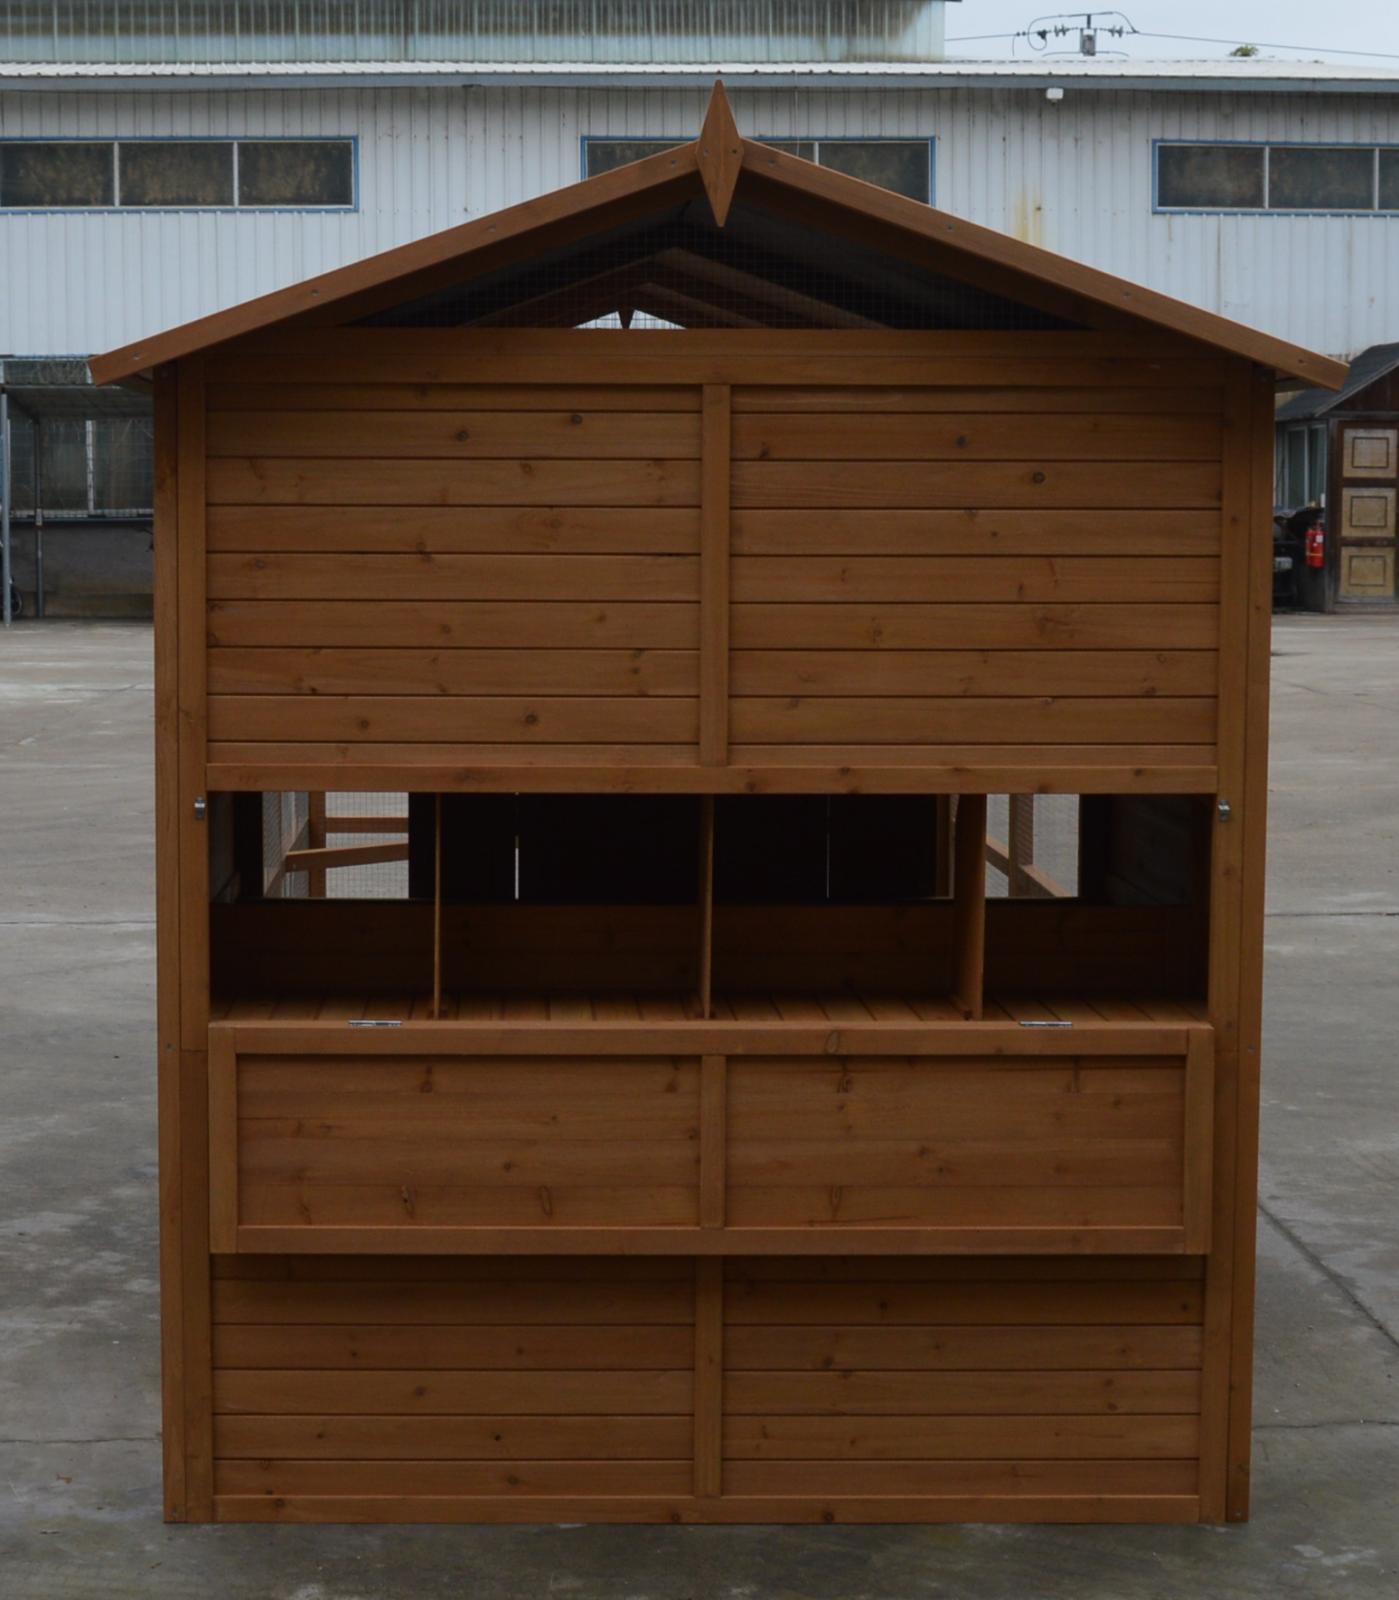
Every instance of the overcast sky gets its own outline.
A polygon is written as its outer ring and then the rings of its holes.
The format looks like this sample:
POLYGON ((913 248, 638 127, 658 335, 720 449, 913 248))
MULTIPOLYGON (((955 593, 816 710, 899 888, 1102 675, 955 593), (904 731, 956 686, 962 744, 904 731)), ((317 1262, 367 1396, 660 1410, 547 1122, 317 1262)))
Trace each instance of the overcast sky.
MULTIPOLYGON (((1142 32, 1198 36, 1268 45, 1299 45, 1303 51, 1272 50, 1265 53, 1292 59, 1333 59, 1362 65, 1367 58, 1346 52, 1388 52, 1393 60, 1369 58, 1371 66, 1399 69, 1399 0, 1262 0, 1128 0, 1119 9, 1142 32)), ((1059 8, 1029 0, 964 0, 947 6, 948 54, 953 56, 1039 58, 1023 39, 997 38, 952 42, 964 35, 1011 34, 1059 8)), ((1157 38, 1114 39, 1101 35, 1098 53, 1121 49, 1133 59, 1173 56, 1217 59, 1228 55, 1230 45, 1157 38)), ((1076 33, 1051 43, 1051 48, 1078 50, 1076 33)), ((1115 21, 1105 10, 1099 12, 1104 22, 1115 21)))

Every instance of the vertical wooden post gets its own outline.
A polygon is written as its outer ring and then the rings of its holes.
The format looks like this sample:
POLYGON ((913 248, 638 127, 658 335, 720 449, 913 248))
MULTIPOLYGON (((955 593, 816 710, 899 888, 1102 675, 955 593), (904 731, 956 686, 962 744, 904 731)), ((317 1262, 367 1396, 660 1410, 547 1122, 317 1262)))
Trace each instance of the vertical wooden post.
POLYGON ((699 731, 699 760, 702 765, 725 765, 728 759, 729 703, 731 435, 731 391, 728 385, 708 384, 703 387, 701 438, 699 731))
POLYGON ((178 1522, 188 1516, 186 1485, 186 1389, 189 1375, 184 1323, 185 1236, 192 1226, 184 1213, 182 1177, 187 1123, 182 1066, 180 1013, 181 951, 179 932, 180 896, 179 605, 178 600, 178 380, 175 366, 163 366, 155 374, 154 413, 154 681, 158 1116, 162 1429, 164 1508, 167 1519, 178 1522))
POLYGON ((713 1018, 713 899, 715 798, 711 795, 701 796, 701 820, 698 897, 700 914, 698 980, 699 1015, 704 1019, 713 1018))
POLYGON ((206 780, 207 751, 206 560, 205 386, 201 358, 180 361, 177 380, 176 478, 177 536, 176 579, 179 613, 177 680, 178 792, 175 813, 178 886, 180 1094, 181 1271, 177 1288, 181 1307, 184 1380, 185 1515, 201 1522, 212 1518, 212 1345, 210 1296, 208 1096, 207 1063, 209 1008, 209 869, 206 780))
POLYGON ((722 1492, 723 1367, 723 1257, 701 1256, 695 1262, 694 1391, 694 1493, 701 1497, 714 1497, 722 1492))
MULTIPOLYGON (((327 818, 326 795, 324 791, 313 791, 308 794, 307 848, 324 848, 327 841, 327 818)), ((327 873, 325 867, 310 867, 308 871, 308 898, 324 898, 327 890, 327 873)))
MULTIPOLYGON (((1240 1163, 1241 1122, 1250 1093, 1256 1098, 1257 998, 1245 998, 1243 977, 1256 943, 1261 961, 1261 869, 1264 817, 1262 786, 1249 772, 1256 759, 1266 763, 1267 645, 1270 613, 1257 629, 1250 616, 1263 593, 1271 605, 1271 572, 1261 579, 1263 505, 1255 506, 1257 459, 1271 463, 1272 400, 1255 398, 1252 368, 1237 362, 1226 389, 1222 444, 1221 585, 1218 706, 1218 783, 1211 846, 1208 1007, 1215 1042, 1215 1095, 1211 1247, 1206 1263, 1201 1420, 1201 1518, 1240 1520, 1247 1516, 1250 1454, 1252 1283, 1253 1236, 1256 1225, 1255 1179, 1240 1163), (1255 729, 1249 682, 1251 671, 1260 687, 1263 727, 1255 729), (1250 856, 1256 856, 1257 904, 1252 908, 1246 882, 1250 856), (1269 440, 1263 445, 1257 405, 1264 411, 1269 440)), ((1271 483, 1265 501, 1271 512, 1271 483)))
POLYGON ((986 824, 987 796, 980 794, 964 794, 958 797, 955 814, 953 908, 953 974, 954 1002, 968 1020, 979 1020, 983 1014, 985 927, 986 824))
POLYGON ((442 796, 440 792, 434 795, 434 904, 433 927, 433 983, 431 1017, 439 1020, 442 1015, 442 889, 443 880, 442 859, 442 796))

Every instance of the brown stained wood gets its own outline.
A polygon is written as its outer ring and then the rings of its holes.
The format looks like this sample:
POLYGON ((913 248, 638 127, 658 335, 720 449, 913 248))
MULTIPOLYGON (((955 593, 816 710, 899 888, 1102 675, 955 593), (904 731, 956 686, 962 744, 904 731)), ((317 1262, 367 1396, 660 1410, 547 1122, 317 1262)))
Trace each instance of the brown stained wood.
POLYGON ((1247 455, 1250 463, 1247 582, 1248 605, 1245 737, 1242 753, 1243 814, 1248 827, 1239 886, 1243 906, 1238 997, 1237 1089, 1232 1180, 1236 1189, 1232 1244, 1231 1367, 1226 1514, 1233 1521, 1247 1519, 1249 1508, 1249 1457, 1252 1425, 1253 1331, 1257 1244, 1252 1213, 1256 1205, 1260 1108, 1264 898, 1265 891, 1272 561, 1271 511, 1273 438, 1265 374, 1256 368, 1250 374, 1251 389, 1247 455))
MULTIPOLYGON (((580 601, 699 601, 699 561, 689 556, 494 555, 362 554, 337 551, 321 554, 212 555, 209 559, 209 598, 277 601, 453 600, 580 601)), ((1164 598, 1214 599, 1213 590, 1197 581, 1191 586, 1188 572, 1180 581, 1181 594, 1169 593, 1164 598)))
POLYGON ((1141 415, 1108 406, 1100 413, 1047 414, 1042 410, 977 414, 974 400, 965 413, 845 411, 837 400, 826 411, 741 413, 734 422, 735 460, 951 461, 996 460, 1219 461, 1220 419, 1207 413, 1141 415))
POLYGON ((716 81, 696 145, 696 159, 699 172, 715 223, 722 229, 725 225, 742 169, 744 141, 739 133, 722 81, 716 81))
POLYGON ((258 411, 223 411, 210 414, 209 451, 211 457, 281 457, 354 458, 366 456, 453 460, 479 458, 694 459, 699 455, 699 424, 692 412, 652 410, 642 402, 636 411, 567 409, 555 412, 496 408, 473 410, 345 410, 336 405, 322 411, 278 409, 275 400, 269 409, 258 411))
MULTIPOLYGON (((715 1501, 686 1498, 567 1496, 567 1514, 593 1523, 632 1524, 765 1523, 831 1525, 994 1522, 1027 1523, 1190 1523, 1199 1520, 1199 1501, 1196 1495, 1068 1494, 1009 1492, 995 1494, 742 1496, 729 1494, 715 1501)), ((399 1522, 511 1524, 548 1523, 562 1510, 559 1496, 309 1496, 219 1495, 215 1502, 215 1521, 230 1523, 245 1522, 379 1524, 399 1522)))
POLYGON ((729 1460, 762 1461, 822 1460, 834 1464, 846 1460, 920 1462, 931 1461, 1178 1460, 1193 1463, 1198 1454, 1198 1418, 1191 1416, 1026 1416, 938 1417, 935 1421, 924 1415, 850 1417, 769 1415, 732 1417, 725 1430, 725 1450, 729 1460))
MULTIPOLYGON (((566 602, 306 601, 295 603, 254 601, 216 601, 208 607, 208 642, 213 646, 318 648, 325 647, 422 647, 425 638, 440 648, 459 647, 503 649, 699 649, 699 607, 691 604, 566 602)), ((1179 608, 1188 616, 1197 611, 1212 625, 1214 608, 1179 608)))
POLYGON ((927 600, 939 602, 1075 602, 1095 604, 1146 602, 1213 603, 1219 599, 1219 563, 1208 558, 1016 557, 868 557, 861 555, 834 558, 808 555, 797 558, 739 556, 733 563, 733 596, 736 603, 819 602, 858 604, 927 600))
POLYGON ((1219 641, 1219 608, 1206 604, 941 604, 934 601, 844 605, 745 603, 733 607, 733 644, 736 649, 1059 649, 1122 649, 1145 648, 1215 649, 1219 641))
MULTIPOLYGON (((306 871, 313 874, 322 874, 330 869, 353 866, 361 866, 408 860, 409 848, 406 841, 330 846, 323 845, 287 851, 283 861, 283 872, 306 871)), ((319 894, 324 895, 323 884, 319 894)))
POLYGON ((330 1460, 367 1461, 558 1461, 680 1460, 693 1452, 693 1424, 689 1417, 568 1415, 558 1416, 312 1416, 308 1415, 220 1415, 215 1426, 216 1457, 220 1463, 241 1460, 262 1462, 330 1460))
POLYGON ((951 1491, 1011 1494, 1039 1488, 1050 1492, 1188 1494, 1194 1487, 1195 1463, 1186 1461, 914 1462, 853 1461, 728 1462, 725 1476, 736 1494, 815 1494, 843 1492, 936 1494, 951 1491))
POLYGON ((1209 1028, 1191 1029, 1188 1038, 1185 1067, 1184 1128, 1183 1148, 1184 1220, 1188 1249, 1205 1256, 1210 1251, 1213 1204, 1214 1035, 1209 1028))
MULTIPOLYGON (((1196 510, 1099 510, 859 509, 829 508, 813 509, 739 509, 732 517, 735 556, 924 556, 1177 557, 1192 558, 1218 556, 1220 547, 1219 513, 1196 510)), ((218 526, 219 513, 212 514, 211 529, 218 526)))
MULTIPOLYGON (((260 505, 211 506, 208 515, 209 549, 214 552, 361 553, 459 555, 695 555, 700 547, 698 507, 614 506, 599 507, 509 506, 462 508, 437 506, 268 506, 260 505)), ((1218 539, 1204 552, 1182 527, 1179 554, 1214 553, 1218 539)), ((1152 546, 1138 553, 1161 553, 1152 546)))
MULTIPOLYGON (((801 698, 750 697, 733 699, 730 720, 734 746, 763 742, 781 744, 926 743, 930 753, 943 744, 1080 744, 1093 737, 1105 744, 1150 741, 1210 748, 1216 731, 1214 699, 1146 697, 1138 701, 1070 697, 1060 700, 1046 696, 1038 698, 986 697, 972 702, 964 698, 801 698)), ((223 730, 227 719, 221 716, 214 725, 223 730)))
POLYGON ((239 1106, 238 1063, 232 1035, 225 1029, 210 1029, 208 1057, 208 1136, 210 1191, 209 1206, 209 1247, 217 1254, 235 1251, 239 1221, 239 1106))
POLYGON ((725 1383, 725 1415, 833 1415, 847 1418, 888 1415, 952 1416, 965 1415, 1085 1415, 1190 1414, 1199 1411, 1199 1375, 1180 1371, 1081 1372, 924 1372, 728 1373, 725 1383))
MULTIPOLYGON (((284 380, 260 385, 211 384, 208 391, 210 412, 317 411, 470 411, 477 410, 567 412, 698 412, 700 395, 693 387, 584 385, 573 387, 497 384, 490 385, 390 382, 382 384, 307 384, 284 380)), ((1124 410, 1148 405, 1149 390, 1139 401, 1124 401, 1124 410)), ((1176 409, 1199 410, 1194 403, 1176 409)), ((1200 398, 1200 407, 1208 407, 1205 397, 1200 398)), ((1163 401, 1161 409, 1173 409, 1163 401)), ((1221 403, 1216 395, 1214 409, 1221 403)))
MULTIPOLYGON (((732 691, 738 697, 813 696, 1005 697, 1030 689, 1054 698, 1080 696, 1137 698, 1213 696, 1218 684, 1213 651, 928 650, 908 651, 736 650, 731 657, 732 691)), ((336 687, 330 667, 310 656, 287 663, 324 693, 336 687)), ((211 670, 220 684, 231 677, 228 651, 211 655, 211 670)), ((379 652, 387 671, 393 653, 379 652)))
POLYGON ((708 1055, 701 1058, 699 1101, 700 1162, 699 1169, 699 1222, 703 1228, 722 1228, 726 1222, 725 1209, 728 1185, 727 1062, 723 1056, 708 1055))
POLYGON ((220 791, 302 790, 330 783, 367 792, 389 791, 409 778, 414 787, 447 792, 745 794, 953 794, 970 791, 1088 794, 1210 794, 1218 787, 1213 749, 1176 746, 1056 747, 1050 763, 1035 746, 939 747, 933 756, 926 747, 741 747, 729 768, 700 768, 691 746, 551 746, 535 751, 522 745, 428 746, 338 746, 219 742, 211 747, 210 786, 220 791))
POLYGON ((985 795, 963 795, 958 798, 953 819, 953 996, 960 1013, 968 1019, 980 1019, 983 1011, 985 979, 986 900, 986 829, 987 803, 985 795))
POLYGON ((693 1471, 689 1461, 509 1461, 486 1463, 397 1461, 388 1474, 380 1461, 273 1461, 268 1462, 234 1461, 218 1464, 219 1492, 282 1498, 289 1494, 326 1495, 372 1495, 390 1481, 398 1491, 408 1496, 456 1493, 503 1496, 564 1496, 586 1487, 597 1495, 634 1496, 650 1493, 688 1493, 693 1471))
POLYGON ((700 492, 698 463, 690 460, 497 459, 436 462, 429 468, 422 462, 361 456, 345 461, 308 457, 286 458, 214 457, 208 463, 210 505, 385 505, 528 506, 557 501, 585 506, 695 506, 700 492))
MULTIPOLYGON (((387 1325, 368 1321, 356 1326, 241 1323, 218 1324, 213 1332, 215 1365, 228 1368, 467 1369, 680 1369, 693 1363, 693 1337, 690 1328, 669 1324, 598 1328, 565 1321, 553 1326, 513 1326, 387 1325)), ((1175 1347, 1162 1344, 1161 1353, 1147 1365, 1187 1364, 1164 1359, 1175 1347)), ((241 1257, 239 1266, 268 1264, 268 1258, 241 1257)), ((338 1269, 346 1272, 358 1264, 354 1258, 339 1258, 338 1269)), ((247 1418, 239 1436, 249 1437, 258 1424, 247 1418)), ((380 1293, 394 1281, 381 1266, 380 1293)), ((413 1433, 422 1441, 431 1424, 419 1424, 413 1433)), ((423 1258, 398 1258, 392 1265, 412 1265, 423 1258)), ((1132 1347, 1149 1353, 1150 1341, 1136 1340, 1132 1347)), ((364 1455, 362 1445, 344 1449, 348 1455, 364 1455)), ((415 1456, 431 1453, 419 1444, 410 1451, 415 1456)), ((459 1271, 467 1262, 440 1262, 459 1271)), ((584 1259, 584 1264, 597 1272, 598 1263, 584 1259)), ((337 1440, 333 1437, 326 1441, 332 1454, 337 1440)), ((373 1306, 365 1305, 366 1316, 373 1317, 373 1306)), ((304 1445, 295 1453, 312 1454, 304 1445)), ((237 1453, 221 1447, 219 1454, 237 1453)))
MULTIPOLYGON (((993 1325, 951 1327, 936 1325, 924 1327, 830 1327, 746 1326, 730 1328, 726 1336, 726 1370, 948 1370, 1144 1368, 1199 1370, 1201 1335, 1199 1327, 1006 1327, 993 1325)), ((226 1364, 250 1365, 251 1360, 226 1364)))
MULTIPOLYGON (((159 1182, 160 1323, 164 1510, 168 1521, 183 1521, 188 1514, 186 1481, 187 1395, 204 1356, 186 1337, 185 1286, 194 1221, 184 1210, 183 1161, 187 1138, 198 1133, 187 1111, 181 1049, 180 913, 179 854, 180 844, 178 500, 178 379, 173 367, 157 372, 154 399, 154 624, 155 628, 154 707, 155 880, 157 981, 157 1079, 159 1182)), ((197 1294, 202 1272, 190 1278, 190 1292, 197 1294)))
POLYGON ((722 1494, 724 1463, 724 1285, 722 1260, 712 1257, 697 1259, 694 1264, 695 1299, 694 1320, 694 1420, 693 1489, 696 1496, 710 1497, 722 1494))
POLYGON ((460 1414, 557 1415, 609 1413, 636 1415, 681 1415, 692 1411, 694 1378, 691 1371, 609 1371, 377 1372, 221 1370, 214 1375, 215 1410, 221 1414, 303 1414, 360 1415, 373 1412, 423 1416, 460 1414))
MULTIPOLYGON (((1022 387, 924 385, 904 387, 889 385, 864 387, 809 384, 801 387, 745 386, 734 391, 734 413, 873 413, 899 415, 910 413, 948 412, 974 414, 1024 411, 1030 398, 1022 387)), ((1169 371, 1163 370, 1161 386, 1137 389, 1077 387, 1047 388, 1032 396, 1042 410, 1056 416, 1074 413, 1188 413, 1195 417, 1222 412, 1223 396, 1221 388, 1181 387, 1169 383, 1169 371)), ((274 404, 282 390, 270 387, 250 393, 239 405, 274 404)))
POLYGON ((702 445, 700 613, 700 707, 699 760, 708 767, 727 763, 730 711, 729 666, 731 598, 730 551, 731 467, 730 391, 724 386, 706 385, 703 392, 702 445))
POLYGON ((213 740, 298 739, 318 742, 411 740, 434 737, 447 741, 508 740, 544 744, 624 740, 660 744, 691 741, 699 734, 699 703, 681 698, 526 697, 216 696, 209 701, 209 728, 213 740))
MULTIPOLYGON (((1101 462, 1060 461, 1033 457, 998 462, 913 460, 901 462, 894 472, 883 462, 841 459, 820 461, 736 460, 732 466, 735 508, 960 508, 970 504, 994 509, 1195 507, 1216 510, 1220 503, 1220 469, 1217 462, 1141 462, 1105 468, 1101 462)), ((240 483, 216 471, 217 498, 240 498, 233 491, 240 483)), ((432 481, 444 493, 470 493, 443 472, 432 481)), ((280 476, 265 498, 274 499, 288 487, 280 476)), ((501 472, 502 492, 509 491, 509 473, 501 472)), ((673 494, 683 493, 678 480, 669 480, 673 494)), ((660 493, 660 474, 653 481, 660 493)))

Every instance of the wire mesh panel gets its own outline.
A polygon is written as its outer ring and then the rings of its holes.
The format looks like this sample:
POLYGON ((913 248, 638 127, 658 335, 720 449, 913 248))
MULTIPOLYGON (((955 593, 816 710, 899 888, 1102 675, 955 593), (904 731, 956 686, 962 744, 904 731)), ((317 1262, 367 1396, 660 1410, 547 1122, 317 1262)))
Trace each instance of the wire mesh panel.
POLYGON ((408 853, 408 797, 406 793, 265 792, 261 797, 262 898, 407 899, 409 892, 408 853))
POLYGON ((1055 898, 1076 896, 1079 891, 1079 828, 1080 798, 1075 795, 993 795, 988 798, 986 854, 987 866, 987 896, 999 898, 1055 898))

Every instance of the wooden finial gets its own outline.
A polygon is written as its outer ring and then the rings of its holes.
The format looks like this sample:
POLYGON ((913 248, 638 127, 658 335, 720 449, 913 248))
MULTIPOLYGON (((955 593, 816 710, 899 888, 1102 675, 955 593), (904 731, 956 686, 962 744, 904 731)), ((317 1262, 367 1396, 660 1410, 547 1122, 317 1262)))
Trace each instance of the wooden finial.
POLYGON ((717 226, 724 227, 741 170, 743 140, 738 130, 722 80, 716 80, 698 141, 698 167, 717 226))

